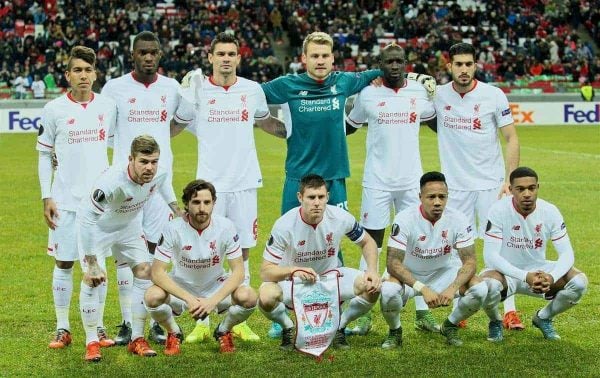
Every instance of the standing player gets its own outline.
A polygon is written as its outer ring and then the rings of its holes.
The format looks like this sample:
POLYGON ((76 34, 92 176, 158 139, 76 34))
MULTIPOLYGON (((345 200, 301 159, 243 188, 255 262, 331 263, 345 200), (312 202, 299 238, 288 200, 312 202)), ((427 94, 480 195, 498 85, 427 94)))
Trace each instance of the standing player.
POLYGON ((244 284, 244 269, 239 239, 235 226, 228 218, 212 214, 216 200, 216 191, 213 185, 203 180, 196 180, 189 183, 184 190, 182 198, 187 215, 170 222, 159 242, 152 266, 152 280, 155 284, 145 292, 145 302, 152 317, 168 330, 168 334, 165 351, 167 355, 179 354, 181 331, 174 318, 173 313, 181 313, 186 307, 194 318, 205 318, 213 311, 227 311, 225 318, 215 329, 214 337, 220 343, 220 353, 230 353, 235 351, 231 331, 232 327, 246 320, 255 309, 257 301, 256 291, 244 284), (227 274, 224 269, 226 259, 231 270, 231 275, 227 274), (173 267, 171 272, 167 273, 168 266, 172 261, 173 267))
POLYGON ((368 265, 365 272, 350 268, 338 268, 342 274, 339 284, 340 301, 349 301, 348 307, 341 315, 339 327, 333 341, 334 348, 349 349, 344 332, 347 324, 370 310, 378 299, 381 283, 377 270, 377 257, 376 244, 349 212, 328 204, 329 196, 324 178, 311 174, 302 178, 297 198, 301 205, 288 211, 276 221, 264 252, 261 270, 261 276, 264 282, 259 289, 259 307, 266 317, 282 327, 282 339, 281 348, 287 350, 293 349, 294 339, 294 325, 284 309, 292 303, 290 278, 292 274, 306 281, 314 281, 318 275, 338 267, 337 255, 344 235, 362 248, 362 253, 368 265), (295 272, 299 268, 305 270, 295 272))
MULTIPOLYGON (((48 346, 54 349, 67 347, 71 342, 69 315, 70 305, 73 289, 73 264, 79 257, 76 240, 73 236, 77 208, 82 199, 88 192, 96 178, 108 167, 107 144, 107 135, 114 126, 116 114, 116 104, 110 99, 92 92, 92 86, 96 78, 95 66, 96 56, 92 49, 76 45, 71 51, 65 75, 71 89, 67 94, 47 103, 44 108, 36 148, 39 152, 39 161, 38 170, 44 208, 44 218, 50 229, 48 250, 55 258, 52 286, 57 323, 56 337, 48 346), (60 164, 52 181, 52 155, 54 151, 60 164)), ((106 294, 106 282, 99 289, 99 302, 98 327, 96 333, 100 346, 112 346, 115 342, 107 337, 103 324, 103 313, 106 294)))
MULTIPOLYGON (((281 122, 271 116, 262 89, 258 83, 237 76, 236 71, 241 59, 238 40, 228 33, 220 33, 213 39, 208 57, 209 61, 212 65, 212 75, 206 78, 200 72, 198 77, 189 80, 201 80, 201 85, 189 88, 197 93, 186 94, 187 89, 183 89, 182 105, 178 110, 172 123, 173 135, 178 133, 188 124, 192 123, 194 131, 198 139, 198 161, 196 177, 209 181, 215 186, 219 197, 219 202, 215 204, 215 212, 230 219, 235 224, 239 234, 243 257, 245 274, 244 283, 250 285, 249 250, 256 245, 258 227, 257 222, 257 188, 262 187, 262 178, 255 146, 253 125, 255 123, 264 130, 279 137, 285 137, 285 130, 281 122), (188 98, 197 101, 197 103, 187 102, 188 98)), ((260 339, 245 322, 233 329, 235 335, 245 340, 255 341, 260 339)), ((200 321, 195 329, 185 341, 203 340, 208 334, 208 325, 200 321)))
POLYGON ((387 247, 387 267, 390 278, 382 286, 381 306, 383 315, 390 328, 389 335, 382 345, 385 350, 402 346, 402 331, 399 314, 401 309, 408 299, 420 293, 430 308, 449 305, 455 297, 459 296, 456 306, 442 325, 440 330, 450 345, 459 346, 463 344, 458 335, 458 323, 472 315, 482 306, 487 295, 487 284, 476 275, 476 259, 472 226, 463 214, 446 206, 448 198, 448 189, 444 175, 438 172, 427 172, 420 178, 420 205, 415 205, 400 212, 396 215, 387 247), (457 263, 451 256, 453 248, 457 249, 461 262, 457 263))
POLYGON ((106 280, 106 273, 99 258, 102 251, 111 249, 116 260, 126 262, 133 272, 132 311, 132 340, 128 346, 128 351, 141 356, 153 356, 157 355, 149 346, 143 335, 147 313, 143 301, 145 291, 152 285, 151 279, 150 257, 142 229, 141 216, 142 209, 151 198, 159 193, 169 205, 172 211, 178 214, 177 201, 173 191, 168 172, 158 171, 160 151, 158 143, 149 135, 142 135, 133 139, 127 166, 114 165, 99 177, 94 185, 89 199, 83 200, 77 214, 77 222, 80 229, 80 256, 86 260, 87 268, 83 277, 80 298, 81 313, 86 334, 86 361, 99 361, 101 357, 96 338, 98 295, 98 286, 106 280))
MULTIPOLYGON (((490 206, 499 198, 508 193, 507 176, 519 165, 519 143, 509 104, 505 94, 500 89, 478 81, 474 77, 476 68, 475 61, 475 49, 469 43, 457 43, 449 49, 450 61, 447 66, 453 79, 450 83, 440 86, 434 100, 437 116, 437 128, 439 152, 442 172, 447 176, 449 191, 449 206, 464 213, 472 224, 478 224, 477 235, 482 238, 484 223, 490 206), (498 136, 500 132, 506 141, 505 151, 506 165, 503 159, 500 142, 498 136)), ((514 298, 505 303, 505 327, 512 329, 523 329, 522 323, 518 317, 514 307, 514 298)))
MULTIPOLYGON (((419 178, 423 175, 419 146, 419 135, 420 123, 435 118, 435 111, 432 101, 428 99, 426 89, 416 82, 404 79, 404 68, 406 63, 404 50, 393 42, 383 48, 379 57, 380 67, 383 72, 383 87, 369 86, 363 89, 356 98, 347 120, 347 135, 354 133, 363 123, 368 122, 366 162, 364 170, 361 209, 361 223, 377 244, 378 252, 381 252, 385 230, 389 223, 391 206, 395 210, 394 214, 408 207, 419 203, 419 178)), ((417 317, 416 328, 433 331, 439 329, 425 302, 420 297, 416 297, 417 317)), ((370 313, 359 319, 353 333, 364 335, 371 329, 371 318, 370 313)), ((361 259, 359 270, 365 270, 365 260, 361 259)))
MULTIPOLYGON (((157 73, 159 62, 162 56, 160 43, 155 34, 146 31, 138 34, 133 41, 132 57, 134 64, 134 71, 107 82, 103 88, 102 93, 114 99, 118 109, 117 125, 114 131, 114 146, 113 165, 126 166, 132 141, 137 135, 146 134, 152 136, 159 144, 161 150, 160 169, 168 174, 168 182, 172 182, 172 170, 173 160, 170 142, 169 124, 179 104, 179 85, 177 81, 157 73)), ((158 196, 153 196, 145 206, 142 217, 145 237, 151 254, 152 254, 163 229, 172 215, 167 204, 158 196)), ((123 320, 119 334, 115 340, 118 345, 125 345, 131 340, 131 286, 133 275, 125 262, 117 260, 117 275, 123 320)), ((149 335, 155 341, 163 344, 167 336, 155 322, 149 335)))
POLYGON ((552 340, 561 339, 552 324, 554 317, 576 305, 587 290, 588 282, 586 275, 574 267, 574 254, 562 215, 555 205, 537 198, 539 186, 537 173, 530 168, 518 167, 510 175, 510 191, 513 197, 507 197, 493 204, 489 212, 484 241, 484 256, 486 268, 481 275, 487 281, 491 295, 486 311, 490 319, 488 340, 496 342, 502 341, 502 321, 497 307, 502 297, 518 294, 526 294, 546 299, 550 302, 534 314, 532 321, 533 325, 540 329, 545 339, 552 340), (546 261, 546 249, 550 239, 558 255, 558 261, 546 261))

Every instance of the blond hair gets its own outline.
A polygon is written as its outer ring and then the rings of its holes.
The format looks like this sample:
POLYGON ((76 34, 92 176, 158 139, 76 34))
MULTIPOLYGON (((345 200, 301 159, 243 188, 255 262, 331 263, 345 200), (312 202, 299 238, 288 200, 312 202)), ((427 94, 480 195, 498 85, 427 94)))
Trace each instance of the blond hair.
POLYGON ((307 47, 309 43, 313 43, 321 45, 326 45, 330 46, 333 51, 333 40, 329 34, 322 32, 312 32, 304 39, 302 47, 303 53, 307 53, 307 47))
POLYGON ((153 137, 149 135, 140 135, 133 139, 131 146, 131 156, 135 158, 139 154, 150 155, 160 151, 159 145, 153 137))

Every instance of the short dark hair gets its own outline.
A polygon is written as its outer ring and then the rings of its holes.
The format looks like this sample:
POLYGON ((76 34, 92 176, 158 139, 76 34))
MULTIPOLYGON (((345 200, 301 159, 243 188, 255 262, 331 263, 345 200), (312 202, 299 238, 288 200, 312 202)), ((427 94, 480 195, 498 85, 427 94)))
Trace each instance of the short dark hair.
POLYGON ((536 172, 532 169, 528 167, 519 167, 512 171, 509 177, 510 184, 512 185, 515 179, 525 177, 534 177, 537 183, 538 179, 538 176, 536 172))
POLYGON ((207 181, 200 179, 196 179, 187 184, 187 186, 183 190, 182 200, 187 210, 188 205, 190 201, 195 195, 199 191, 204 190, 208 190, 211 194, 213 202, 216 201, 216 190, 213 184, 207 181))
POLYGON ((316 174, 308 174, 301 179, 300 184, 299 193, 303 193, 306 188, 311 188, 316 189, 326 185, 326 183, 324 179, 320 176, 316 174))
POLYGON ((95 68, 96 59, 96 55, 93 49, 83 46, 74 46, 71 50, 67 66, 67 71, 71 70, 72 64, 72 59, 80 59, 88 63, 95 68))
POLYGON ((235 36, 230 33, 225 32, 221 32, 211 41, 210 50, 210 54, 214 53, 215 48, 216 44, 223 43, 223 44, 230 43, 235 44, 236 46, 237 51, 239 54, 239 42, 235 36))
POLYGON ((427 183, 432 182, 442 182, 447 186, 446 180, 444 174, 441 173, 436 171, 431 171, 422 175, 420 179, 420 188, 422 189, 427 183))
POLYGON ((157 36, 153 32, 147 31, 143 31, 138 34, 134 37, 133 44, 133 49, 134 51, 139 40, 140 41, 153 41, 157 43, 160 49, 160 41, 157 36))
POLYGON ((135 158, 139 154, 147 155, 151 155, 157 152, 160 152, 160 148, 158 143, 156 141, 152 136, 146 134, 142 134, 134 138, 131 145, 131 156, 135 158))
POLYGON ((468 54, 472 55, 474 60, 476 59, 476 53, 475 49, 472 44, 466 43, 457 43, 453 45, 452 45, 449 50, 449 56, 451 61, 453 60, 452 58, 456 55, 463 55, 468 54))

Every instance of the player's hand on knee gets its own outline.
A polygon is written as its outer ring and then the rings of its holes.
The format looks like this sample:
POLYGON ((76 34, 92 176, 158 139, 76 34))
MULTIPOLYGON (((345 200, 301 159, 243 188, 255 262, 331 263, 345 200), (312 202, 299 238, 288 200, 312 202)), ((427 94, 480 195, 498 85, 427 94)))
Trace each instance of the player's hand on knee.
POLYGON ((440 306, 447 306, 451 304, 454 298, 455 292, 456 291, 452 288, 448 288, 438 295, 439 305, 440 306))
POLYGON ((439 304, 438 293, 437 293, 425 285, 421 290, 421 293, 426 304, 431 308, 435 308, 439 306, 439 304))
POLYGON ((84 280, 93 287, 97 287, 106 281, 106 273, 100 266, 96 264, 97 265, 89 266, 87 272, 84 276, 84 280))
POLYGON ((366 271, 364 275, 365 282, 366 286, 366 292, 370 294, 374 294, 375 293, 380 292, 382 283, 381 280, 380 276, 375 272, 366 271))

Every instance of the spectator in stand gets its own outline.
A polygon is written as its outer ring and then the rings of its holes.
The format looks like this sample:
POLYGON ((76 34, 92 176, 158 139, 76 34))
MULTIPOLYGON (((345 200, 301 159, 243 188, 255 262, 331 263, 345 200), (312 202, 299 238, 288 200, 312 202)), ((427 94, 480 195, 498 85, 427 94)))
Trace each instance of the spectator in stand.
POLYGON ((529 70, 529 74, 533 76, 538 76, 542 74, 544 67, 541 62, 540 62, 536 60, 530 67, 529 70))
POLYGON ((14 79, 12 82, 12 85, 15 91, 15 98, 18 99, 25 99, 27 94, 27 88, 29 85, 25 72, 21 71, 14 79))
POLYGON ((302 71, 303 67, 302 63, 298 61, 298 57, 296 56, 294 56, 292 62, 290 62, 289 67, 288 73, 290 73, 296 75, 302 71))
POLYGON ((41 80, 39 74, 35 74, 33 83, 31 84, 31 88, 33 92, 33 95, 34 99, 44 99, 45 97, 45 86, 44 81, 41 80))

